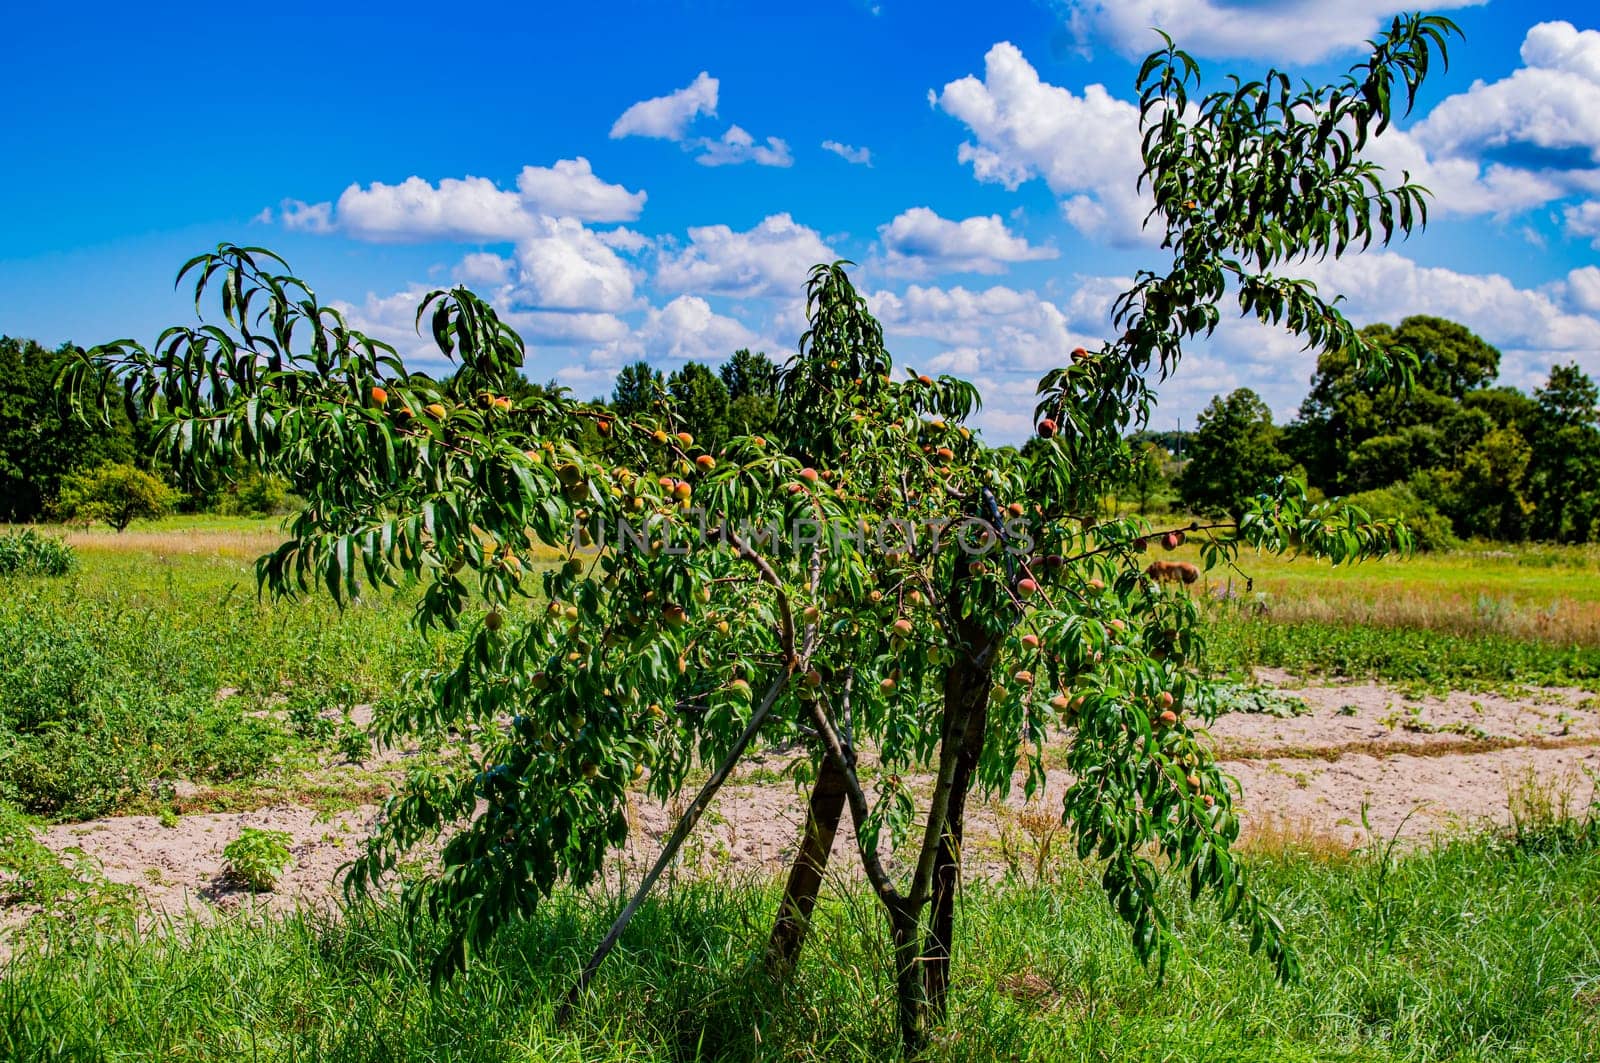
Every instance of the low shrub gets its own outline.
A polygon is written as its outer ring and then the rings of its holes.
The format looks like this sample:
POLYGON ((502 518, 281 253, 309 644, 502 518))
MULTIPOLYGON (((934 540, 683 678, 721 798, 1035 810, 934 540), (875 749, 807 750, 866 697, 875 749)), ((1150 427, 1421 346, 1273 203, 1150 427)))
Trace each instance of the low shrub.
POLYGON ((238 837, 224 846, 225 873, 257 892, 272 891, 281 877, 295 863, 288 847, 292 839, 288 832, 245 827, 238 837))
POLYGON ((1461 541, 1456 535, 1451 521, 1430 502, 1419 497, 1407 484, 1399 483, 1389 487, 1361 492, 1345 497, 1345 502, 1362 509, 1375 519, 1402 519, 1414 537, 1417 548, 1423 551, 1444 550, 1459 546, 1461 541))
POLYGON ((77 563, 72 547, 59 539, 38 534, 35 530, 25 528, 0 535, 0 576, 45 576, 56 577, 68 574, 77 563))

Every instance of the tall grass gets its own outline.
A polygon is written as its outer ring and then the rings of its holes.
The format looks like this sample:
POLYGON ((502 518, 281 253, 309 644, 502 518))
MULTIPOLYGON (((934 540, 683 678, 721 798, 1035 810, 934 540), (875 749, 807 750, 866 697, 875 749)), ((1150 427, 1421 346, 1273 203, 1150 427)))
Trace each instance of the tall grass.
MULTIPOLYGON (((847 891, 820 907, 808 952, 792 985, 774 988, 756 963, 776 896, 767 884, 683 884, 641 912, 571 1028, 555 1028, 553 1006, 610 914, 609 904, 567 894, 507 932, 477 968, 431 993, 423 965, 428 935, 412 933, 389 904, 354 911, 341 921, 311 916, 179 926, 141 937, 113 933, 58 949, 46 938, 18 955, 0 977, 0 1050, 7 1058, 553 1060, 879 1060, 893 1056, 892 1001, 880 920, 869 898, 847 891)), ((1137 965, 1088 868, 1066 864, 1046 883, 970 884, 963 900, 953 1012, 929 1059, 1394 1060, 1594 1059, 1600 1056, 1600 924, 1600 852, 1586 835, 1547 849, 1494 839, 1470 840, 1389 863, 1374 856, 1331 864, 1294 854, 1251 858, 1260 887, 1275 899, 1304 956, 1306 979, 1280 987, 1213 907, 1176 904, 1187 951, 1174 958, 1162 982, 1137 965)))
POLYGON ((341 611, 326 602, 286 603, 257 600, 249 561, 221 556, 83 551, 84 564, 73 575, 49 580, 0 578, 0 797, 39 815, 61 819, 85 818, 125 809, 159 797, 164 785, 180 780, 202 783, 242 782, 289 770, 336 736, 337 729, 319 722, 323 710, 379 700, 396 692, 406 671, 442 659, 442 641, 423 642, 407 623, 410 601, 380 599, 341 611))

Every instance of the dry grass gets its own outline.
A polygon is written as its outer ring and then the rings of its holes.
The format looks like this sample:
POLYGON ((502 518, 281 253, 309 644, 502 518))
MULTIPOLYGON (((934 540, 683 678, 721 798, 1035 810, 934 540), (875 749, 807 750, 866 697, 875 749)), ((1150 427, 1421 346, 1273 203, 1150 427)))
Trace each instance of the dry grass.
MULTIPOLYGON (((1239 566, 1254 582, 1249 586, 1240 574, 1219 570, 1208 574, 1198 592, 1282 624, 1300 622, 1418 629, 1460 635, 1479 635, 1600 648, 1600 546, 1551 547, 1531 545, 1514 547, 1477 547, 1340 568, 1307 559, 1290 559, 1244 554, 1239 566)), ((1189 546, 1181 554, 1199 555, 1189 546)))
POLYGON ((120 534, 102 529, 77 529, 65 531, 63 538, 76 549, 85 553, 135 553, 151 555, 157 558, 178 555, 212 556, 252 560, 270 551, 283 541, 283 536, 270 525, 263 524, 259 527, 244 529, 211 529, 129 530, 120 534))
POLYGON ((1354 849, 1345 838, 1324 829, 1307 816, 1288 817, 1275 815, 1252 816, 1245 824, 1240 837, 1234 848, 1243 853, 1279 861, 1310 858, 1321 862, 1337 862, 1350 860, 1354 849))
MULTIPOLYGON (((274 549, 285 541, 284 518, 252 518, 211 516, 202 514, 167 518, 153 523, 136 525, 121 533, 105 527, 87 527, 62 525, 36 526, 42 533, 61 538, 84 554, 144 555, 158 560, 176 556, 196 556, 251 561, 274 549)), ((566 555, 561 551, 540 545, 530 551, 535 563, 556 562, 566 555)), ((0 524, 0 534, 12 526, 0 524)))

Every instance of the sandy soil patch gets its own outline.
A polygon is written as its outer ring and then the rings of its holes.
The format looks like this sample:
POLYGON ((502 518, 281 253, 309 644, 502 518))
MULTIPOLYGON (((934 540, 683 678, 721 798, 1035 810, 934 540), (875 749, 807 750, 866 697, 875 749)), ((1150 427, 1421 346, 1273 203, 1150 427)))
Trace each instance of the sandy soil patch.
MULTIPOLYGON (((1296 718, 1233 713, 1218 720, 1211 732, 1219 752, 1242 786, 1241 815, 1246 831, 1295 831, 1334 846, 1353 847, 1392 837, 1417 845, 1453 832, 1509 823, 1509 794, 1532 777, 1551 792, 1566 793, 1576 811, 1594 798, 1593 774, 1600 773, 1600 701, 1580 691, 1538 689, 1518 696, 1457 694, 1410 699, 1378 683, 1307 687, 1281 674, 1262 677, 1305 700, 1312 711, 1296 718), (1364 807, 1371 831, 1361 826, 1364 807)), ((99 862, 109 879, 138 887, 156 913, 212 915, 254 905, 269 912, 335 901, 337 869, 354 857, 377 817, 377 805, 329 815, 302 806, 274 807, 241 813, 185 815, 169 827, 150 817, 124 817, 51 827, 39 835, 54 850, 78 849, 99 862), (222 848, 246 826, 288 831, 296 864, 273 893, 252 895, 224 876, 222 848)), ((684 873, 721 868, 739 873, 774 872, 786 867, 803 819, 803 797, 788 780, 728 785, 683 853, 684 873)), ((969 832, 969 869, 976 874, 998 874, 1007 867, 1006 844, 1018 840, 1015 813, 1022 805, 1020 789, 1004 804, 975 807, 969 832)), ((636 870, 653 858, 679 809, 640 799, 632 810, 635 834, 617 866, 636 870)), ((1054 771, 1037 807, 1055 809, 1068 779, 1054 771)), ((855 844, 846 823, 835 854, 855 844)), ((27 914, 14 909, 0 915, 0 928, 27 914)))

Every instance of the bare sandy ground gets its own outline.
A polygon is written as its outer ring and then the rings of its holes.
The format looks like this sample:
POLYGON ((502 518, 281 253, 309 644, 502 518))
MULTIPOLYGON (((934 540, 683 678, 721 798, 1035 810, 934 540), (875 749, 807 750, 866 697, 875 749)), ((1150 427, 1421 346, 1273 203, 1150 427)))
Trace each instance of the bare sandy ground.
MULTIPOLYGON (((1321 848, 1352 848, 1398 838, 1404 845, 1424 844, 1455 832, 1509 823, 1512 794, 1532 779, 1545 794, 1565 796, 1575 812, 1590 804, 1600 763, 1600 699, 1577 690, 1537 689, 1514 696, 1453 694, 1412 700, 1381 684, 1302 686, 1283 674, 1262 674, 1261 678, 1305 700, 1312 712, 1291 719, 1236 713, 1217 720, 1211 734, 1219 755, 1242 789, 1239 805, 1246 836, 1301 837, 1321 848)), ((155 913, 211 915, 253 905, 267 911, 331 903, 338 897, 337 872, 357 851, 376 819, 377 805, 327 816, 301 806, 265 808, 245 813, 184 815, 169 827, 150 817, 124 817, 51 827, 41 832, 42 841, 58 851, 77 849, 99 863, 108 879, 137 887, 155 913), (282 830, 292 835, 295 865, 272 893, 250 895, 224 877, 222 848, 246 826, 282 830)), ((684 853, 682 873, 721 869, 748 874, 785 868, 801 825, 803 799, 790 782, 740 783, 729 783, 684 853)), ((1058 810, 1065 774, 1052 771, 1046 793, 1026 807, 1019 793, 975 809, 969 837, 969 870, 975 874, 1000 875, 1030 844, 1021 812, 1058 810)), ((636 869, 653 857, 677 810, 641 799, 632 811, 635 831, 617 866, 636 869)), ((0 914, 0 929, 28 914, 15 908, 0 914)), ((855 844, 846 828, 835 853, 855 844)))

